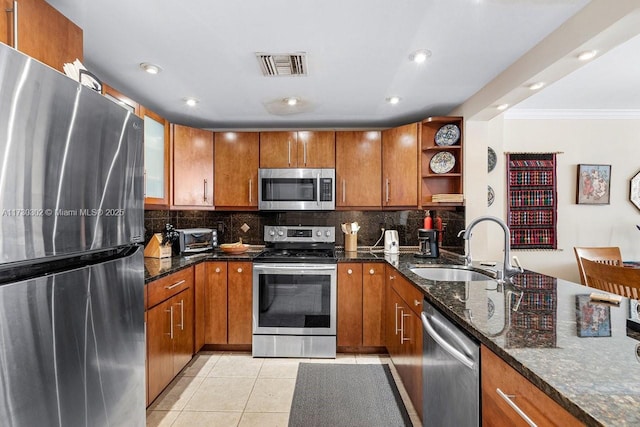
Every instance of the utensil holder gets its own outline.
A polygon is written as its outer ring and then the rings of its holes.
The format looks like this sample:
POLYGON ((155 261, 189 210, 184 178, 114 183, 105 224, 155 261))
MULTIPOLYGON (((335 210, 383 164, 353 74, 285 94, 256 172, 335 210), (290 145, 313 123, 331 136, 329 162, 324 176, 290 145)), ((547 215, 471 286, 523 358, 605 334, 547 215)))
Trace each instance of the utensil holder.
POLYGON ((357 233, 352 233, 348 234, 344 234, 344 244, 345 252, 356 252, 357 250, 357 233))

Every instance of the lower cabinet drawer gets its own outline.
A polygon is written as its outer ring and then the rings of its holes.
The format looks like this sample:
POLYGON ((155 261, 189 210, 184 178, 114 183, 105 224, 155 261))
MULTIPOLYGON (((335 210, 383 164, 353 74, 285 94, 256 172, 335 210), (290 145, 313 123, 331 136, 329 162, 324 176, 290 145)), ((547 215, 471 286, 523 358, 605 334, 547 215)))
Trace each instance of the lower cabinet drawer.
POLYGON ((482 345, 481 352, 482 415, 484 427, 506 426, 529 426, 527 419, 539 426, 558 426, 567 427, 584 425, 577 419, 486 347, 482 345))
POLYGON ((188 288, 193 286, 193 282, 194 278, 193 273, 193 267, 189 267, 176 272, 147 284, 147 308, 152 307, 188 288))

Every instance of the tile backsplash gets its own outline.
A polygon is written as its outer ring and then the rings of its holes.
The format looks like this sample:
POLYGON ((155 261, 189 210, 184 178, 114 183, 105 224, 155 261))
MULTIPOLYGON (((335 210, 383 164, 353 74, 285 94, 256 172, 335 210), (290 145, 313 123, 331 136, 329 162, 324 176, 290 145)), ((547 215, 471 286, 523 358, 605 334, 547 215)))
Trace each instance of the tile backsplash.
MULTIPOLYGON (((201 227, 218 229, 218 243, 236 242, 240 238, 246 243, 258 245, 263 244, 263 230, 265 225, 311 225, 336 226, 336 245, 342 246, 344 239, 340 229, 340 224, 346 222, 358 222, 361 228, 358 234, 358 246, 373 246, 381 236, 381 227, 398 230, 401 246, 418 246, 417 230, 423 226, 424 210, 390 211, 341 211, 319 212, 302 211, 272 212, 261 211, 255 212, 190 211, 147 210, 145 214, 145 242, 149 241, 153 233, 161 232, 167 222, 177 228, 194 228, 201 227)), ((442 247, 458 253, 463 253, 464 244, 461 238, 457 237, 458 232, 465 227, 464 209, 453 211, 432 211, 432 215, 441 216, 444 230, 442 241, 442 247)), ((377 245, 383 245, 381 240, 377 245)))

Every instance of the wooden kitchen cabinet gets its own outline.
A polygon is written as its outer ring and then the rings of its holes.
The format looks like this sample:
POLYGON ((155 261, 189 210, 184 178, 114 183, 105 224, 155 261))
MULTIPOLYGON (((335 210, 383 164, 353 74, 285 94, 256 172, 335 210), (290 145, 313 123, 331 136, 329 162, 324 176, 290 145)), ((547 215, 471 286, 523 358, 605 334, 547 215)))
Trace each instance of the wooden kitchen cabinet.
POLYGON ((381 189, 382 175, 382 156, 381 133, 377 131, 337 131, 336 136, 336 209, 344 209, 372 210, 381 208, 382 193, 381 189))
POLYGON ((465 201, 449 201, 441 202, 432 200, 434 195, 447 194, 463 195, 463 163, 464 129, 462 117, 431 117, 421 122, 420 141, 420 198, 421 206, 434 208, 452 206, 463 206, 465 201), (435 135, 445 125, 456 125, 460 131, 459 141, 451 145, 438 145, 435 141, 435 135), (430 164, 433 157, 442 152, 449 153, 455 161, 453 168, 445 173, 437 173, 432 170, 430 164))
POLYGON ((382 159, 383 197, 382 204, 383 208, 418 208, 418 203, 418 126, 415 122, 410 124, 382 131, 382 159))
POLYGON ((147 367, 148 371, 147 380, 148 403, 152 402, 191 359, 194 352, 194 268, 189 267, 147 284, 147 367))
POLYGON ((227 262, 206 262, 205 267, 206 280, 205 287, 205 344, 227 344, 227 262))
POLYGON ((141 109, 140 104, 118 91, 114 88, 104 83, 103 82, 102 88, 102 92, 105 97, 119 104, 137 116, 142 118, 141 113, 141 109))
POLYGON ((386 309, 386 342, 387 348, 404 386, 417 412, 422 420, 422 401, 423 393, 422 360, 423 347, 422 326, 420 316, 423 298, 421 292, 409 282, 393 267, 385 265, 386 275, 387 298, 386 309))
POLYGON ((205 297, 206 287, 206 263, 200 263, 194 266, 194 353, 197 353, 205 345, 205 309, 206 301, 205 297))
POLYGON ((230 344, 246 344, 251 345, 253 332, 252 327, 252 296, 253 292, 252 285, 252 262, 235 262, 228 262, 228 342, 230 344))
POLYGON ((259 145, 259 134, 255 132, 224 132, 214 134, 214 197, 216 209, 225 210, 256 210, 258 205, 258 189, 259 145))
POLYGON ((273 132, 260 132, 260 168, 335 168, 335 131, 275 131, 273 132))
POLYGON ((482 344, 481 353, 482 422, 485 427, 515 426, 530 426, 514 408, 510 406, 506 399, 510 399, 534 424, 541 426, 560 426, 567 427, 584 425, 571 414, 525 378, 489 349, 482 344))
MULTIPOLYGON (((67 18, 44 0, 17 0, 18 18, 17 28, 18 40, 18 50, 63 73, 63 63, 71 63, 78 59, 83 60, 83 30, 67 18)), ((1 4, 5 13, 4 17, 0 21, 0 41, 15 48, 14 27, 14 2, 10 0, 3 0, 1 4)))
POLYGON ((171 137, 173 148, 173 184, 172 188, 173 200, 172 206, 178 208, 213 209, 213 189, 214 171, 213 167, 214 157, 214 143, 213 132, 201 129, 171 124, 171 137))
POLYGON ((384 263, 338 263, 337 346, 353 350, 364 347, 381 347, 385 345, 384 336, 383 305, 385 288, 384 283, 384 263))
POLYGON ((167 120, 155 113, 141 106, 141 112, 144 122, 144 175, 145 209, 167 209, 169 206, 169 140, 169 124, 167 120))

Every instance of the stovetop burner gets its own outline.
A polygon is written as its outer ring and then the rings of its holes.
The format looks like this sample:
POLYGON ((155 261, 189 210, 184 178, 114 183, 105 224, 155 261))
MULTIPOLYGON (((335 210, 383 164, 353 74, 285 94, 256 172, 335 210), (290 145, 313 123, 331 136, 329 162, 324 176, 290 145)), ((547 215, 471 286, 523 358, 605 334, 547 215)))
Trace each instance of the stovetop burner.
POLYGON ((265 226, 265 249, 255 259, 260 261, 273 262, 300 262, 331 263, 336 262, 335 247, 335 227, 297 226, 265 226))

